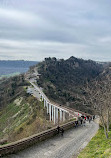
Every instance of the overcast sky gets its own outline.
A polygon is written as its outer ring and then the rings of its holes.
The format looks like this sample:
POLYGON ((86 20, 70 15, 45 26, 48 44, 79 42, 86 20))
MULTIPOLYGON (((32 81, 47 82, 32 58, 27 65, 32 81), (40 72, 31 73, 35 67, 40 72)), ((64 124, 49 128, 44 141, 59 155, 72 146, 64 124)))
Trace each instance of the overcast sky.
POLYGON ((73 56, 85 59, 91 59, 99 61, 111 61, 111 0, 0 0, 0 60, 24 59, 25 60, 42 60, 46 57, 52 57, 63 58, 65 59, 73 56))

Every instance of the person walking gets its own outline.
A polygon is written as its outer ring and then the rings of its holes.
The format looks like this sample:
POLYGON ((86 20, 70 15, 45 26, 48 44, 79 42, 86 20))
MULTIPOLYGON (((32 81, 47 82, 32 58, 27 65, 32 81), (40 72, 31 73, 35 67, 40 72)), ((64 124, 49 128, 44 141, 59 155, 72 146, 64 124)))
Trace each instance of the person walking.
POLYGON ((85 126, 85 119, 83 119, 83 126, 85 126))
POLYGON ((61 132, 62 137, 64 133, 64 129, 62 127, 61 132))
POLYGON ((75 121, 75 127, 79 126, 78 125, 78 121, 79 120, 75 121))
POLYGON ((60 132, 60 128, 61 127, 57 126, 58 135, 60 132))
POLYGON ((83 122, 82 116, 80 121, 81 123, 81 127, 83 122))
POLYGON ((91 121, 91 117, 89 117, 89 124, 91 121))

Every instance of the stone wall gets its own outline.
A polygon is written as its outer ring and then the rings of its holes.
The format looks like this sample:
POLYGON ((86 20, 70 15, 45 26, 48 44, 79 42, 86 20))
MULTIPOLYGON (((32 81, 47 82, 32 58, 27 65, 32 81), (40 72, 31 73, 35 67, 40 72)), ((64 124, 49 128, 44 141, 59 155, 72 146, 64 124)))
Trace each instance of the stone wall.
MULTIPOLYGON (((57 127, 55 127, 53 128, 48 130, 40 133, 21 140, 5 145, 1 146, 0 149, 0 157, 5 155, 15 153, 20 151, 24 149, 29 147, 30 146, 35 145, 33 144, 38 143, 42 141, 52 137, 58 134, 58 132, 57 127)), ((69 122, 60 126, 60 128, 63 128, 64 130, 64 131, 69 129, 73 127, 74 127, 75 123, 76 122, 73 121, 69 122)))

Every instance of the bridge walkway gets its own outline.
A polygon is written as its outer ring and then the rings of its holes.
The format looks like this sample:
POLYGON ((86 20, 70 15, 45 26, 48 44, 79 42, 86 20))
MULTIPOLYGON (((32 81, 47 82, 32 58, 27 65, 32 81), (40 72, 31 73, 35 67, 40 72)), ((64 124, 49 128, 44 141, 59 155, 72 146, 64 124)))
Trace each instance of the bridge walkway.
POLYGON ((63 138, 60 134, 58 137, 58 135, 50 139, 40 143, 39 145, 36 145, 25 150, 16 154, 11 155, 4 158, 72 158, 72 155, 77 155, 80 150, 85 147, 90 140, 95 134, 97 131, 99 127, 98 124, 92 121, 93 122, 89 123, 87 122, 85 126, 81 126, 76 128, 77 129, 73 128, 65 132, 63 138))

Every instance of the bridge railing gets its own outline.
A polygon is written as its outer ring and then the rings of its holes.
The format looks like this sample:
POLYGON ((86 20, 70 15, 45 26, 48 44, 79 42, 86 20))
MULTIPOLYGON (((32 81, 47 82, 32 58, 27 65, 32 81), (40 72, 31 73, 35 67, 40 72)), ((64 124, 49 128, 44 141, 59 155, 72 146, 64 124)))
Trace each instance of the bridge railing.
MULTIPOLYGON (((54 136, 58 134, 58 132, 57 127, 54 127, 54 128, 47 130, 38 134, 36 134, 27 138, 21 140, 5 145, 1 146, 0 149, 0 157, 6 155, 16 153, 24 149, 29 147, 30 146, 35 145, 33 144, 38 143, 49 138, 54 136)), ((59 127, 64 129, 64 131, 73 127, 74 127, 75 123, 75 121, 71 121, 69 122, 64 124, 59 127)))

